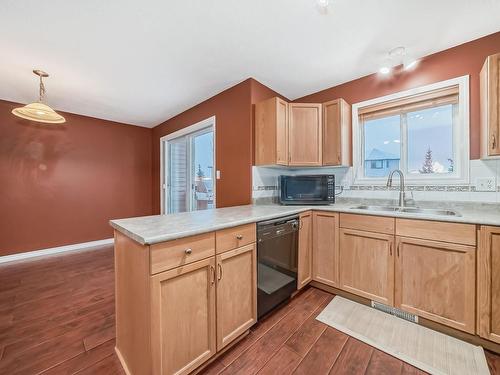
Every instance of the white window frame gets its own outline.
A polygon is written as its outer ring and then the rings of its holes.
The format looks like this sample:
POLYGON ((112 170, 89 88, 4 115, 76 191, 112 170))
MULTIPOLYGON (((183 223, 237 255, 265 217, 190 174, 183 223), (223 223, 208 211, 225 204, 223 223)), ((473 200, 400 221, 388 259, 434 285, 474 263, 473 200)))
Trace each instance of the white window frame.
MULTIPOLYGON (((214 135, 213 150, 213 196, 214 194, 213 203, 214 207, 216 207, 216 201, 217 197, 216 190, 216 183, 218 172, 216 168, 216 116, 211 117, 203 120, 174 132, 166 135, 160 138, 160 196, 161 214, 163 215, 169 213, 166 205, 169 200, 168 194, 167 183, 168 174, 165 173, 165 166, 169 165, 168 156, 166 152, 167 148, 167 141, 190 134, 197 133, 206 129, 212 127, 214 135)), ((189 187, 192 183, 192 181, 188 181, 189 187)))
MULTIPOLYGON (((457 157, 454 161, 454 170, 457 172, 450 176, 444 176, 440 174, 420 174, 422 175, 408 174, 405 175, 405 180, 407 184, 416 185, 436 185, 469 184, 469 156, 470 152, 469 137, 469 75, 463 76, 439 82, 365 101, 353 104, 352 109, 353 151, 353 167, 354 177, 353 184, 360 185, 381 185, 386 183, 388 177, 364 177, 364 157, 363 153, 364 141, 363 136, 364 132, 362 128, 363 124, 359 119, 358 113, 361 108, 428 92, 452 86, 458 85, 459 89, 458 100, 458 113, 456 121, 456 128, 453 129, 453 147, 456 148, 457 157)), ((406 132, 401 135, 404 148, 408 147, 405 137, 406 132)), ((400 165, 406 162, 406 152, 405 155, 401 155, 400 165)))

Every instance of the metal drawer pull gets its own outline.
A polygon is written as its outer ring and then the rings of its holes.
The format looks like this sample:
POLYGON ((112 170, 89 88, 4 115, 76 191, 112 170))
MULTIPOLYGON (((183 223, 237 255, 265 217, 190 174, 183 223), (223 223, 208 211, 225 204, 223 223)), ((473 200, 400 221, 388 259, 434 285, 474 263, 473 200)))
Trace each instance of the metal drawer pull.
POLYGON ((492 147, 490 148, 495 149, 496 149, 496 137, 494 133, 492 136, 492 147))
POLYGON ((215 282, 215 268, 212 266, 210 266, 211 280, 211 281, 212 286, 215 282))
POLYGON ((193 249, 189 248, 185 250, 185 254, 188 255, 192 254, 192 250, 193 249))
POLYGON ((237 236, 236 234, 236 238, 239 240, 242 240, 243 239, 243 235, 239 234, 237 236))
POLYGON ((218 279, 219 281, 222 280, 223 272, 222 265, 219 263, 218 262, 219 275, 218 279))
POLYGON ((390 256, 392 256, 393 250, 392 252, 393 246, 392 242, 389 244, 390 256))

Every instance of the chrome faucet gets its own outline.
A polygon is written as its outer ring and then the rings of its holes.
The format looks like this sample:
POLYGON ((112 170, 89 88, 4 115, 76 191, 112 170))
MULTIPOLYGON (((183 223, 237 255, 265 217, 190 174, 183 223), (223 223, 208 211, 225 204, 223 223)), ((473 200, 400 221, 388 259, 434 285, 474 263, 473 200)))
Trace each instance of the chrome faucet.
POLYGON ((405 189, 404 176, 401 170, 397 169, 396 169, 392 171, 391 171, 388 177, 387 184, 387 188, 392 187, 392 183, 393 175, 394 173, 398 173, 400 177, 400 182, 399 187, 400 185, 399 200, 399 207, 404 209, 405 205, 405 189))

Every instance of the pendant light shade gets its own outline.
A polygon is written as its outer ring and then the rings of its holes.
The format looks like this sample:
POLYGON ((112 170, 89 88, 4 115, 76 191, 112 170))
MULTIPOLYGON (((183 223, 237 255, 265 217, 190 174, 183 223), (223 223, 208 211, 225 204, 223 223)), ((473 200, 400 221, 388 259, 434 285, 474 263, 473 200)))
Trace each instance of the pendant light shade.
POLYGON ((57 113, 53 109, 46 105, 42 103, 45 92, 45 88, 42 80, 44 77, 48 77, 48 74, 40 70, 33 70, 33 73, 40 77, 40 86, 39 101, 25 105, 25 106, 13 109, 12 112, 15 115, 21 118, 37 122, 54 124, 58 124, 65 123, 65 118, 57 113))

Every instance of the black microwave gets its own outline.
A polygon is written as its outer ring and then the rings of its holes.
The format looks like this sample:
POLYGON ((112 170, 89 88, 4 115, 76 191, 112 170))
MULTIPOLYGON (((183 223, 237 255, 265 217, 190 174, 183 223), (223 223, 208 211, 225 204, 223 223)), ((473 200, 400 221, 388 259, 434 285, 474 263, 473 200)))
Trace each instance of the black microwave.
POLYGON ((286 205, 323 205, 335 203, 335 175, 305 175, 289 176, 281 175, 279 178, 280 203, 286 205))

